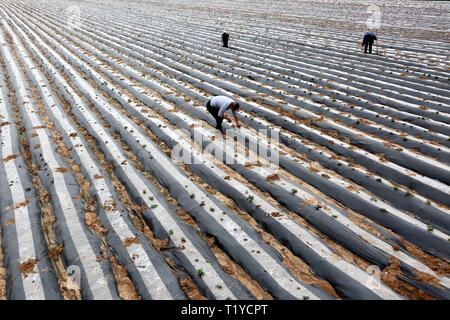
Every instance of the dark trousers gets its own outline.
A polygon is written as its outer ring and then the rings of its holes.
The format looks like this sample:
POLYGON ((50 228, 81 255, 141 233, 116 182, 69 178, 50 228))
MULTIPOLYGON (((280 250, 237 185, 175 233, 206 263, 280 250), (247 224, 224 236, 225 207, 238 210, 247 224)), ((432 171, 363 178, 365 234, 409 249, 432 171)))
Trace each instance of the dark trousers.
POLYGON ((222 39, 223 45, 223 47, 228 47, 228 39, 222 39))
POLYGON ((364 45, 364 52, 367 53, 367 49, 369 49, 369 54, 373 53, 372 52, 372 48, 373 42, 365 42, 364 45))
POLYGON ((216 129, 220 130, 224 134, 222 126, 223 118, 219 117, 218 115, 219 109, 215 108, 210 105, 210 99, 207 103, 206 107, 210 114, 215 118, 216 122, 216 129))

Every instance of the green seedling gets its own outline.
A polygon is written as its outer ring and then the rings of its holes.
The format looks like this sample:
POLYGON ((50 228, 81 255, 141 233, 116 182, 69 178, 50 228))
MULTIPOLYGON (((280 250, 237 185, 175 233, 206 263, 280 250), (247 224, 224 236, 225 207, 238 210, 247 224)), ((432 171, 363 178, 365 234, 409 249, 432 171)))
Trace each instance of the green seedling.
POLYGON ((197 273, 199 276, 203 276, 204 275, 204 271, 202 269, 198 269, 197 272, 197 273))

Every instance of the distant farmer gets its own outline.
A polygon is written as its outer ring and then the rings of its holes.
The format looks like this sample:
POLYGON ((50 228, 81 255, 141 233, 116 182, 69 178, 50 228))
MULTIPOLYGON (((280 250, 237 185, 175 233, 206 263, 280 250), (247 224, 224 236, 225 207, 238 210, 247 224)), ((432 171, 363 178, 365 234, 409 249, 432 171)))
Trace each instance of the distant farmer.
POLYGON ((369 52, 371 55, 372 51, 372 46, 374 42, 375 41, 377 40, 376 35, 371 31, 367 31, 369 32, 366 32, 363 38, 363 43, 362 41, 361 50, 364 46, 364 53, 367 53, 367 49, 369 48, 369 52))
POLYGON ((228 48, 228 44, 229 34, 225 32, 222 35, 222 39, 223 47, 224 47, 228 48))
POLYGON ((224 96, 215 96, 207 102, 206 108, 216 120, 216 129, 221 130, 223 138, 226 138, 226 134, 223 130, 222 125, 223 119, 225 119, 231 123, 231 119, 225 115, 226 110, 231 110, 232 113, 236 122, 237 127, 239 128, 241 127, 238 121, 237 111, 240 107, 238 103, 234 102, 234 100, 228 97, 224 96))

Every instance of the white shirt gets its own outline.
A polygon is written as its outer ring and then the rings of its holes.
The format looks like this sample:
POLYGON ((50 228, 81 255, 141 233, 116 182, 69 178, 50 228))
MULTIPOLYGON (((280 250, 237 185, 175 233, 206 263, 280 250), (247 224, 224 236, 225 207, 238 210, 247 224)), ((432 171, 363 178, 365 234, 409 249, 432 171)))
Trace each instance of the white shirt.
MULTIPOLYGON (((218 116, 222 118, 223 118, 225 112, 229 109, 230 109, 230 104, 234 102, 235 101, 230 98, 225 96, 214 96, 210 101, 210 105, 215 108, 219 109, 218 116)), ((231 110, 231 111, 234 116, 238 116, 237 115, 236 111, 231 110)))

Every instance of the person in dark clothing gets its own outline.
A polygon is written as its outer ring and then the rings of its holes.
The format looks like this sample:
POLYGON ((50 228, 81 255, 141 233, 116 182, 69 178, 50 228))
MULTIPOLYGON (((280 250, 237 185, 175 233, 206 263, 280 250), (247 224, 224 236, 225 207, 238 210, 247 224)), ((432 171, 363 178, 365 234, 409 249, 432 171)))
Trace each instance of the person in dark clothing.
POLYGON ((363 38, 361 49, 364 47, 364 53, 367 53, 367 49, 369 49, 369 54, 373 53, 372 52, 372 46, 374 42, 375 41, 377 40, 376 35, 371 31, 367 31, 369 32, 366 32, 363 38))
POLYGON ((229 34, 225 32, 222 35, 222 39, 223 47, 224 47, 228 48, 228 44, 229 34))
POLYGON ((216 122, 216 129, 221 130, 223 138, 226 138, 226 135, 222 127, 222 123, 225 118, 229 123, 232 120, 226 116, 225 113, 227 110, 231 110, 232 113, 236 122, 237 127, 239 128, 241 127, 238 121, 237 112, 239 108, 239 103, 234 102, 232 99, 225 96, 215 96, 207 102, 206 107, 209 112, 215 118, 216 122))

